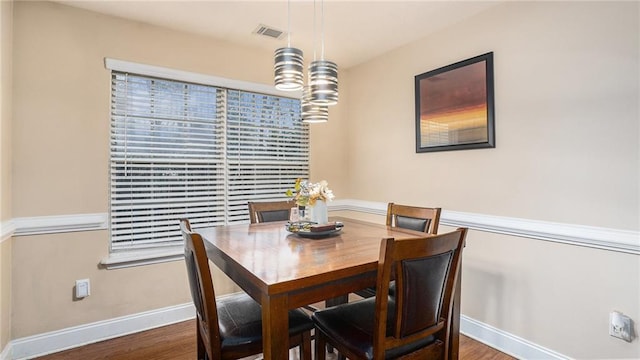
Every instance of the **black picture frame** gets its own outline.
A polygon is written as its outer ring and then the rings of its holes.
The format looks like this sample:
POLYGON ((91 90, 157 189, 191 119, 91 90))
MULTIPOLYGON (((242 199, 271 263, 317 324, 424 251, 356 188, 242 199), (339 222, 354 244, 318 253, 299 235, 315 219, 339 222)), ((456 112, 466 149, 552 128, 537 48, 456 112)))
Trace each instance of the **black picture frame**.
POLYGON ((493 52, 484 54, 433 70, 415 76, 415 110, 416 132, 416 153, 485 148, 495 148, 494 89, 493 52))

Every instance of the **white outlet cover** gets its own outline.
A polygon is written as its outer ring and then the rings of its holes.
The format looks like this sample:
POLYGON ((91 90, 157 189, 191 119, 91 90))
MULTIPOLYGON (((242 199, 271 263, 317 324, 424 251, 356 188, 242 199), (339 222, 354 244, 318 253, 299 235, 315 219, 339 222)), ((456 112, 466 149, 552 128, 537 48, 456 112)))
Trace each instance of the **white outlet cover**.
POLYGON ((90 295, 90 286, 89 279, 83 279, 81 280, 76 280, 75 288, 76 298, 80 299, 86 297, 90 295))
POLYGON ((622 339, 628 342, 632 342, 631 333, 631 319, 623 314, 616 311, 610 312, 610 321, 609 334, 614 337, 622 339))

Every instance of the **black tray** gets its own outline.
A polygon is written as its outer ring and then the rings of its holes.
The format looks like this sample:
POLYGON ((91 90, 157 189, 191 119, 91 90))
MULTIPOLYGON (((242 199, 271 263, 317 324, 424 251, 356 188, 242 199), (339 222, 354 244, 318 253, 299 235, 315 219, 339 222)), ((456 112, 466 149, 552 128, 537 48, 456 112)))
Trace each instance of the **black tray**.
POLYGON ((312 225, 317 224, 313 222, 300 222, 290 223, 288 222, 285 226, 286 230, 301 237, 310 238, 321 238, 328 237, 340 232, 344 226, 341 222, 336 222, 336 228, 334 229, 313 232, 307 229, 312 225))

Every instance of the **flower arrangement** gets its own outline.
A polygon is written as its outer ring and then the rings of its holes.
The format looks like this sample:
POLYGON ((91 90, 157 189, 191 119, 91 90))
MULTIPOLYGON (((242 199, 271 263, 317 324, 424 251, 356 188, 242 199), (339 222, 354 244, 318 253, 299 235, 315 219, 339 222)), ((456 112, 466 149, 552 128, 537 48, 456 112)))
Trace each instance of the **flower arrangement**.
POLYGON ((333 200, 334 196, 333 192, 329 189, 327 180, 323 180, 317 183, 312 183, 306 180, 299 178, 296 181, 294 189, 287 190, 286 195, 293 198, 298 206, 314 206, 317 200, 329 201, 333 200))

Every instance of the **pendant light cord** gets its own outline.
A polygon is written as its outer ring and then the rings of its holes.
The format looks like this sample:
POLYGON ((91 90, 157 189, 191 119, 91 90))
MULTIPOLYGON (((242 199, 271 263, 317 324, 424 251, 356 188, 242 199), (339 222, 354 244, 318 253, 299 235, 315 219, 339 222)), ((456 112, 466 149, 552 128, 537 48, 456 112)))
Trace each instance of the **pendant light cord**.
POLYGON ((324 0, 321 0, 321 60, 324 60, 324 0))
POLYGON ((290 13, 290 0, 288 0, 287 4, 288 10, 287 8, 288 17, 287 21, 288 21, 287 29, 288 43, 288 47, 291 47, 291 41, 290 24, 291 20, 290 13))
POLYGON ((314 7, 313 14, 313 45, 314 59, 312 60, 316 61, 316 0, 314 0, 313 3, 313 9, 314 7))

